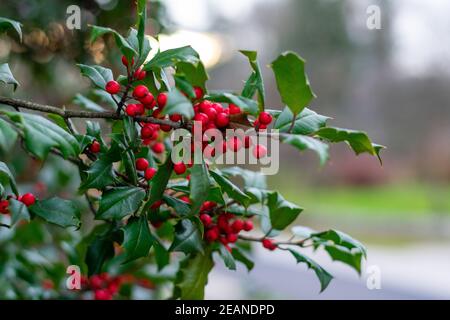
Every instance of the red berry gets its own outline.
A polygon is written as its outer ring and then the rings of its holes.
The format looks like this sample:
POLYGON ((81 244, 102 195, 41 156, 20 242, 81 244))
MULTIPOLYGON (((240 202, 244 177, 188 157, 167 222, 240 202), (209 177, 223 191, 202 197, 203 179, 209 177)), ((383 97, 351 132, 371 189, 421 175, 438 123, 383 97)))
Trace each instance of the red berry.
POLYGON ((26 205, 27 207, 32 205, 34 204, 36 200, 34 195, 31 193, 27 193, 23 195, 20 197, 20 201, 26 205))
POLYGON ((141 137, 144 139, 150 139, 153 135, 155 131, 151 126, 146 125, 141 128, 141 137))
POLYGON ((97 290, 95 289, 100 289, 102 288, 104 284, 104 280, 98 275, 93 275, 89 280, 90 285, 92 289, 97 290))
POLYGON ((93 153, 99 153, 101 149, 101 146, 99 142, 95 140, 94 140, 90 146, 89 145, 89 150, 93 153))
POLYGON ((202 126, 202 127, 206 127, 206 126, 209 121, 209 117, 204 113, 200 112, 201 113, 196 114, 193 119, 195 120, 193 121, 197 121, 201 122, 202 126))
POLYGON ((161 119, 165 117, 162 114, 161 116, 162 109, 157 109, 152 112, 152 117, 161 119))
POLYGON ((160 127, 161 130, 165 132, 170 132, 172 130, 172 126, 167 124, 161 124, 160 127))
POLYGON ((212 103, 212 107, 218 112, 216 113, 220 113, 224 112, 224 109, 221 104, 217 103, 212 103))
POLYGON ((149 91, 144 97, 139 99, 139 101, 143 104, 148 108, 152 108, 151 107, 154 102, 154 97, 149 91))
POLYGON ((238 235, 234 233, 231 233, 227 235, 227 241, 230 243, 235 243, 238 239, 238 235))
POLYGON ((232 223, 231 227, 234 233, 238 233, 244 229, 244 221, 240 220, 236 220, 232 223))
POLYGON ((144 171, 145 170, 148 168, 149 164, 148 160, 144 158, 138 158, 136 161, 136 169, 140 171, 144 171))
POLYGON ((247 149, 251 146, 252 142, 251 137, 249 136, 245 136, 244 139, 244 147, 247 149))
MULTIPOLYGON (((127 60, 126 56, 122 56, 122 59, 121 59, 124 66, 128 67, 128 58, 127 60)), ((131 65, 135 64, 134 63, 134 58, 132 58, 131 65)))
POLYGON ((173 167, 174 170, 177 175, 180 175, 185 173, 186 171, 186 165, 182 162, 178 163, 175 163, 173 167))
POLYGON ((142 70, 142 67, 139 68, 139 69, 134 72, 134 78, 138 80, 143 80, 146 76, 146 71, 142 70))
POLYGON ((265 157, 267 154, 267 150, 265 146, 259 144, 254 147, 252 153, 253 151, 253 156, 258 159, 265 157))
POLYGON ((205 227, 211 226, 210 225, 212 222, 211 216, 207 214, 201 214, 200 217, 200 219, 205 227))
POLYGON ((143 104, 136 104, 135 107, 135 114, 138 115, 143 115, 145 112, 145 108, 143 104))
POLYGON ((131 117, 135 117, 137 114, 138 109, 137 108, 135 104, 131 104, 127 105, 127 106, 125 110, 126 114, 131 117))
POLYGON ((241 112, 241 111, 240 107, 237 106, 233 104, 229 104, 229 113, 232 114, 240 114, 241 112))
POLYGON ((164 144, 159 142, 160 143, 156 143, 151 147, 153 151, 154 152, 158 154, 160 154, 164 152, 165 150, 164 144))
POLYGON ((264 111, 260 113, 258 118, 260 123, 264 125, 269 125, 272 121, 272 115, 269 113, 264 111))
POLYGON ((243 230, 249 232, 247 231, 251 231, 253 229, 253 225, 252 221, 248 220, 246 221, 245 221, 243 226, 243 230))
POLYGON ((224 246, 228 245, 229 242, 226 236, 223 236, 219 238, 219 240, 224 246))
POLYGON ((190 200, 188 196, 181 196, 179 199, 182 201, 186 203, 190 203, 190 200))
POLYGON ((208 242, 212 242, 217 240, 219 236, 219 230, 218 232, 217 228, 213 228, 205 232, 205 237, 208 242))
POLYGON ((217 116, 217 111, 213 108, 212 107, 207 109, 203 112, 208 116, 208 118, 211 122, 215 121, 215 120, 217 116))
POLYGON ((263 247, 267 249, 272 251, 276 249, 277 247, 273 242, 271 239, 266 239, 268 238, 264 239, 263 238, 262 243, 263 247))
POLYGON ((240 139, 237 137, 233 137, 227 141, 227 145, 230 150, 234 152, 238 152, 242 147, 243 146, 242 143, 241 139, 240 139))
POLYGON ((155 168, 151 167, 150 167, 145 170, 144 176, 146 180, 151 180, 153 178, 157 171, 155 168))
POLYGON ((142 85, 137 85, 139 86, 136 86, 133 92, 133 97, 137 99, 140 99, 145 97, 149 92, 148 88, 146 86, 142 85))
POLYGON ((159 107, 159 108, 163 109, 167 102, 167 93, 160 93, 157 97, 157 103, 159 107))
POLYGON ((169 119, 172 121, 177 122, 181 120, 182 118, 180 114, 173 114, 169 116, 169 119))
POLYGON ((162 200, 158 200, 156 201, 151 205, 151 209, 153 209, 154 210, 159 208, 163 203, 163 201, 162 200))
POLYGON ((215 123, 218 128, 223 128, 228 126, 229 122, 229 115, 223 112, 219 113, 218 113, 216 117, 215 123))
POLYGON ((7 200, 0 200, 0 213, 5 214, 9 213, 8 212, 9 201, 7 200))
POLYGON ((120 84, 116 81, 113 80, 106 83, 105 90, 110 94, 117 94, 120 90, 120 84))
POLYGON ((198 86, 194 87, 195 97, 196 95, 196 100, 198 100, 202 98, 204 93, 202 88, 200 87, 196 87, 198 86))
POLYGON ((112 300, 112 295, 108 290, 104 289, 100 289, 95 291, 94 296, 95 300, 112 300))
POLYGON ((206 110, 211 109, 209 108, 214 108, 213 105, 214 104, 207 100, 205 100, 196 105, 198 108, 200 112, 206 113, 206 110))

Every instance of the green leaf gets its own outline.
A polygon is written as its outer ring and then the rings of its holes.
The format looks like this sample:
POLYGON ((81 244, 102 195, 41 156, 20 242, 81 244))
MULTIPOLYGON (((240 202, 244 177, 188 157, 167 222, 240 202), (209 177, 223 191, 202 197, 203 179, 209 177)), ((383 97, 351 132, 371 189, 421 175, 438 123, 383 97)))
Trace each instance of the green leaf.
POLYGON ((143 257, 148 256, 151 247, 154 242, 154 238, 151 233, 148 225, 148 221, 146 215, 142 215, 138 218, 130 218, 127 225, 124 228, 124 237, 123 246, 125 250, 126 254, 126 260, 127 262, 143 257))
POLYGON ((235 260, 236 260, 242 263, 246 266, 247 270, 250 271, 252 270, 254 266, 254 262, 249 259, 241 250, 235 247, 236 248, 232 248, 232 252, 231 253, 235 260))
POLYGON ((160 271, 166 266, 170 263, 170 254, 169 252, 159 241, 155 241, 153 245, 155 256, 156 263, 158 268, 158 271, 160 271))
MULTIPOLYGON (((130 32, 126 40, 131 46, 138 54, 138 58, 134 65, 135 70, 144 63, 148 56, 151 50, 151 47, 149 39, 145 37, 145 35, 141 33, 142 31, 139 24, 139 32, 133 28, 131 28, 130 32)), ((126 82, 129 80, 125 77, 126 82)))
POLYGON ((91 42, 95 41, 98 37, 102 36, 108 33, 113 33, 116 44, 122 53, 124 55, 127 57, 128 61, 132 61, 132 58, 138 55, 134 48, 128 43, 126 39, 121 36, 118 32, 110 28, 97 26, 92 26, 90 41, 91 42))
POLYGON ((91 166, 86 172, 87 173, 87 177, 83 182, 80 187, 80 191, 82 192, 88 189, 93 188, 101 190, 110 185, 115 181, 115 175, 113 170, 113 166, 112 159, 106 154, 100 156, 91 166))
POLYGON ((156 174, 153 178, 151 183, 150 196, 148 203, 149 206, 157 201, 162 199, 163 195, 172 173, 173 167, 173 163, 169 154, 166 161, 163 165, 159 167, 156 174))
POLYGON ((331 245, 325 244, 324 247, 327 252, 334 261, 340 261, 350 266, 356 270, 361 275, 361 264, 363 255, 361 251, 353 252, 347 248, 343 246, 335 245, 331 245))
POLYGON ((127 176, 130 180, 133 185, 136 185, 138 180, 137 172, 136 167, 136 161, 133 149, 130 148, 122 152, 122 163, 125 168, 126 174, 127 176))
POLYGON ((312 269, 316 274, 320 282, 321 286, 321 291, 319 292, 323 292, 326 289, 333 278, 334 277, 330 274, 318 264, 315 261, 304 255, 291 249, 288 249, 295 258, 297 261, 297 263, 305 263, 308 267, 308 269, 312 269))
POLYGON ((242 96, 249 98, 253 98, 256 92, 258 93, 259 111, 263 111, 265 104, 265 92, 263 80, 261 70, 259 64, 257 60, 257 51, 248 51, 242 50, 241 53, 247 57, 251 66, 253 71, 249 78, 246 82, 242 92, 242 96))
POLYGON ((316 152, 319 157, 321 165, 324 165, 327 161, 329 157, 329 152, 328 154, 329 147, 328 145, 314 138, 307 136, 290 134, 286 134, 281 137, 281 141, 284 143, 289 144, 295 147, 301 151, 307 150, 311 150, 316 152))
POLYGON ((318 238, 322 240, 330 240, 335 244, 340 245, 347 248, 351 250, 356 249, 363 253, 364 257, 366 257, 367 253, 366 249, 362 243, 343 232, 336 230, 330 230, 318 233, 314 233, 311 235, 315 238, 318 238))
POLYGON ((236 264, 233 256, 227 249, 224 245, 219 245, 219 252, 220 256, 224 262, 225 266, 229 269, 232 270, 236 270, 236 264))
POLYGON ((176 66, 176 70, 178 75, 183 75, 186 79, 192 86, 196 86, 201 87, 206 94, 206 82, 208 79, 208 75, 202 62, 200 61, 196 63, 183 62, 179 62, 176 66))
POLYGON ((291 231, 295 236, 303 238, 309 238, 313 235, 312 234, 316 233, 316 231, 310 228, 302 226, 294 226, 291 231))
POLYGON ((30 215, 28 209, 25 204, 21 202, 14 199, 10 199, 8 208, 11 214, 11 226, 15 225, 15 224, 21 220, 30 221, 30 215))
POLYGON ((190 181, 190 197, 192 206, 191 209, 191 213, 196 214, 205 200, 207 199, 209 193, 210 185, 210 181, 208 171, 204 162, 200 164, 196 163, 192 166, 191 170, 190 181))
POLYGON ((159 52, 144 66, 144 70, 160 69, 168 67, 173 66, 180 62, 185 62, 190 63, 196 65, 200 61, 198 53, 190 46, 183 47, 171 49, 165 51, 159 52))
MULTIPOLYGON (((290 133, 295 134, 309 135, 313 133, 326 126, 327 120, 331 118, 321 115, 320 115, 308 108, 304 108, 296 117, 296 119, 290 133)), ((283 111, 277 115, 276 114, 276 119, 274 129, 278 129, 282 132, 287 132, 291 127, 292 122, 294 116, 291 110, 286 106, 283 111)))
POLYGON ((268 195, 268 203, 270 220, 272 228, 278 230, 282 230, 286 228, 290 224, 294 221, 303 210, 304 209, 286 200, 277 192, 273 192, 268 195))
POLYGON ((188 256, 187 258, 180 263, 180 268, 176 278, 174 292, 174 297, 184 300, 199 300, 204 299, 204 290, 208 281, 208 275, 214 265, 210 249, 204 254, 197 254, 188 256))
POLYGON ((357 131, 348 129, 344 129, 331 127, 325 127, 317 131, 316 135, 330 142, 336 143, 339 142, 344 142, 348 143, 355 153, 357 155, 364 153, 368 153, 372 155, 376 156, 380 159, 379 153, 384 147, 384 146, 373 144, 366 133, 362 131, 357 131))
POLYGON ((102 272, 102 267, 105 262, 106 261, 114 256, 114 248, 113 241, 109 237, 102 235, 95 237, 93 241, 88 246, 85 258, 85 262, 88 267, 88 276, 102 272))
POLYGON ((17 132, 13 129, 9 123, 4 120, 0 118, 0 150, 6 153, 7 152, 14 146, 18 136, 17 132))
POLYGON ((250 201, 250 197, 243 192, 234 184, 218 172, 212 171, 210 171, 210 173, 213 178, 219 185, 226 194, 231 198, 235 200, 244 205, 248 205, 250 201))
POLYGON ((65 228, 73 226, 78 228, 81 224, 80 219, 80 212, 78 208, 73 201, 67 200, 62 199, 57 197, 54 197, 49 199, 40 201, 36 201, 36 203, 28 208, 32 213, 42 218, 48 222, 52 223, 65 228))
POLYGON ((140 207, 141 203, 145 196, 145 192, 142 188, 134 187, 119 187, 104 192, 101 199, 99 203, 99 207, 97 212, 96 219, 100 219, 109 220, 107 219, 119 220, 130 214, 134 212, 140 207))
POLYGON ((0 184, 4 185, 9 184, 12 190, 17 197, 19 195, 15 179, 8 167, 5 163, 0 161, 0 184))
POLYGON ((31 153, 41 159, 45 159, 52 148, 56 148, 60 151, 64 158, 75 157, 80 153, 79 145, 77 139, 69 133, 51 121, 39 115, 14 112, 4 112, 8 117, 22 128, 24 133, 25 146, 31 153))
POLYGON ((251 99, 241 96, 235 95, 231 93, 225 92, 211 92, 205 96, 205 99, 210 101, 226 103, 230 103, 234 104, 238 106, 246 113, 253 115, 257 115, 259 112, 259 110, 257 102, 251 99))
POLYGON ((255 171, 244 169, 240 167, 226 167, 219 171, 227 177, 240 177, 244 180, 244 184, 246 188, 252 188, 263 189, 267 188, 266 177, 259 171, 255 171))
POLYGON ((203 243, 200 229, 198 224, 188 219, 181 219, 175 226, 175 235, 174 240, 169 250, 170 251, 178 251, 183 252, 187 254, 195 252, 203 252, 203 243))
POLYGON ((191 210, 190 205, 183 201, 173 197, 166 195, 163 196, 164 201, 168 206, 173 208, 178 215, 182 216, 186 216, 190 214, 191 210))
POLYGON ((175 74, 174 76, 175 84, 176 88, 177 88, 183 93, 187 94, 189 98, 194 99, 196 96, 195 91, 191 83, 182 75, 175 74))
POLYGON ((14 87, 14 91, 16 90, 19 85, 19 82, 14 78, 8 64, 6 63, 4 64, 0 64, 0 82, 2 82, 8 85, 9 84, 13 85, 14 87))
POLYGON ((104 90, 108 81, 114 80, 113 74, 111 70, 100 66, 92 66, 80 64, 77 64, 83 76, 88 77, 94 84, 96 86, 99 88, 104 90))
POLYGON ((21 43, 22 41, 22 36, 21 23, 17 21, 2 17, 0 17, 0 32, 3 32, 10 28, 12 28, 16 31, 19 36, 21 43))
POLYGON ((90 111, 94 111, 101 112, 105 111, 105 109, 95 102, 91 100, 80 94, 76 94, 72 102, 75 104, 80 106, 81 107, 90 111))
POLYGON ((310 102, 315 96, 311 88, 305 72, 305 61, 294 52, 285 52, 272 62, 271 66, 274 72, 279 92, 283 103, 289 107, 294 114, 299 114, 310 102))
POLYGON ((194 111, 191 103, 178 89, 174 88, 173 90, 169 91, 166 105, 163 110, 162 115, 178 114, 182 115, 188 119, 191 119, 194 115, 194 111))

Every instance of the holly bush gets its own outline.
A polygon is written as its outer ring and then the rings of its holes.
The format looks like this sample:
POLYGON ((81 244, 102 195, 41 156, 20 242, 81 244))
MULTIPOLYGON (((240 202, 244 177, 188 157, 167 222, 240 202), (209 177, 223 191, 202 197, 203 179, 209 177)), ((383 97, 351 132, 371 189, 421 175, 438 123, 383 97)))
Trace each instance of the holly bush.
MULTIPOLYGON (((0 96, 0 147, 4 155, 18 144, 44 168, 47 162, 64 177, 66 169, 57 169, 55 159, 60 158, 79 173, 78 193, 60 196, 59 189, 52 190, 55 196, 43 199, 30 192, 22 194, 11 169, 11 163, 0 162, 0 296, 7 298, 88 298, 102 299, 143 297, 159 298, 201 299, 215 260, 222 259, 226 267, 234 271, 240 262, 250 271, 254 265, 251 256, 251 244, 258 244, 269 250, 281 250, 314 271, 320 282, 321 291, 326 289, 333 276, 301 250, 308 247, 328 253, 332 260, 343 262, 359 272, 367 251, 360 242, 337 230, 316 231, 303 226, 294 226, 287 230, 297 219, 303 208, 286 200, 276 191, 268 190, 264 173, 241 166, 221 165, 217 158, 248 151, 257 163, 268 157, 271 150, 262 141, 265 136, 303 151, 316 151, 322 165, 328 160, 328 144, 346 142, 356 154, 367 153, 378 157, 382 146, 372 143, 365 132, 328 126, 328 118, 307 107, 315 97, 305 72, 305 61, 293 51, 281 54, 271 65, 284 108, 279 110, 267 109, 261 69, 255 51, 240 51, 249 61, 251 72, 241 92, 213 91, 207 88, 208 75, 197 52, 189 46, 162 51, 152 47, 145 33, 146 0, 137 2, 137 25, 125 36, 108 27, 92 26, 90 42, 101 37, 112 37, 122 55, 123 74, 114 76, 110 69, 97 65, 78 65, 82 75, 91 80, 96 99, 79 94, 75 100, 78 109, 68 109, 0 96), (187 143, 173 140, 175 131, 191 139, 187 143), (76 271, 72 266, 80 267, 80 287, 76 285, 76 271), (206 133, 216 131, 214 139, 206 133)), ((0 65, 0 81, 16 89, 19 85, 7 63, 0 65)), ((0 30, 21 36, 21 23, 0 17, 0 30)))

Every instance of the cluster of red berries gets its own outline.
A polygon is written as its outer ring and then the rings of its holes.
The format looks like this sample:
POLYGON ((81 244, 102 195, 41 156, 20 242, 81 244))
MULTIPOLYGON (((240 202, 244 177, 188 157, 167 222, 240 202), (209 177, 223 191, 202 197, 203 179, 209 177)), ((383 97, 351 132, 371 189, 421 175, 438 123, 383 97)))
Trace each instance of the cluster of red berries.
MULTIPOLYGON (((27 206, 28 207, 34 204, 36 200, 35 196, 31 193, 26 193, 22 195, 18 197, 17 196, 17 200, 21 202, 27 206)), ((9 201, 8 199, 12 197, 10 195, 7 199, 1 200, 0 201, 0 213, 3 214, 9 214, 9 208, 8 210, 9 205, 9 201)))
POLYGON ((137 279, 132 275, 128 275, 128 274, 116 276, 112 276, 107 273, 102 273, 100 274, 91 276, 90 278, 84 277, 82 275, 81 279, 82 289, 88 291, 93 291, 95 300, 112 300, 116 294, 120 291, 122 285, 129 283, 136 283, 143 287, 153 289, 155 285, 146 279, 137 279))
POLYGON ((241 231, 250 231, 253 229, 253 225, 252 221, 248 219, 246 220, 237 218, 235 215, 227 212, 221 212, 215 215, 214 211, 217 206, 216 202, 209 201, 205 201, 200 210, 200 218, 205 228, 204 237, 206 241, 211 242, 219 241, 221 243, 231 252, 230 244, 234 243, 238 240, 238 236, 241 231))

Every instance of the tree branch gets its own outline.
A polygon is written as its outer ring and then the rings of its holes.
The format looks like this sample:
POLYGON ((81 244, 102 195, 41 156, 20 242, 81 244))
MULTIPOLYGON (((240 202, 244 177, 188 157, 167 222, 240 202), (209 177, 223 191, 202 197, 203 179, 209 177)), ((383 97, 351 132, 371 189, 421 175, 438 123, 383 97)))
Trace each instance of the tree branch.
MULTIPOLYGON (((65 119, 74 118, 104 119, 120 120, 125 118, 126 116, 119 114, 115 112, 97 112, 73 110, 65 110, 53 106, 45 105, 40 104, 32 102, 22 100, 10 98, 0 96, 0 104, 8 105, 14 108, 20 108, 37 111, 45 113, 50 113, 59 115, 65 119)), ((164 125, 168 125, 175 129, 183 127, 182 123, 174 122, 169 120, 159 119, 153 117, 143 116, 139 116, 132 118, 137 121, 141 122, 157 124, 164 125)))

